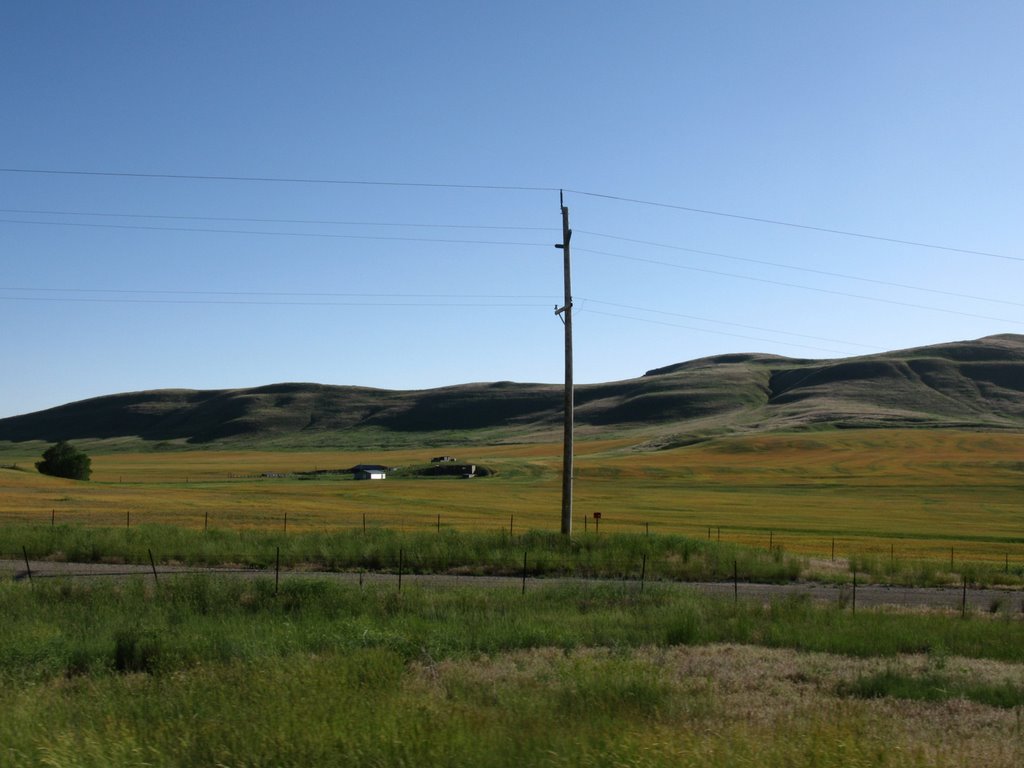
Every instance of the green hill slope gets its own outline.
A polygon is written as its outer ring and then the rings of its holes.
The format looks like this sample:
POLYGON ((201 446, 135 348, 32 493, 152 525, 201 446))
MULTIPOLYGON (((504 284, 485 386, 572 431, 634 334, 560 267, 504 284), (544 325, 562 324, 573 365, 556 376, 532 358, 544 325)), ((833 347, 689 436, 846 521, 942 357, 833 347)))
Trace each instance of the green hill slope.
MULTIPOLYGON (((1024 335, 1001 335, 981 339, 837 360, 801 360, 759 354, 732 354, 701 359, 653 370, 633 380, 578 386, 576 420, 582 435, 631 430, 650 439, 757 430, 803 429, 819 427, 936 426, 993 429, 1024 429, 1024 335)), ((161 390, 104 396, 0 421, 0 441, 136 438, 148 441, 183 441, 196 444, 283 441, 298 445, 318 443, 333 435, 364 433, 402 435, 447 432, 554 434, 562 417, 562 386, 500 382, 471 384, 420 391, 395 391, 354 387, 290 383, 234 390, 161 390)))

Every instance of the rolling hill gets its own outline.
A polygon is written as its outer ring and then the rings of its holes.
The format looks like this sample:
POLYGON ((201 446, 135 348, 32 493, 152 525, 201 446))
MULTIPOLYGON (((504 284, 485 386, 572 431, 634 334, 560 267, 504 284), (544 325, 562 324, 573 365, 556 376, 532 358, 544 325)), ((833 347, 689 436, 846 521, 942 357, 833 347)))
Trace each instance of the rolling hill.
MULTIPOLYGON (((761 354, 724 354, 655 369, 635 379, 576 387, 576 420, 580 435, 631 432, 658 446, 719 434, 835 427, 943 427, 1024 430, 1024 335, 998 335, 980 339, 835 360, 804 360, 761 354)), ((153 442, 205 444, 270 443, 310 445, 350 442, 356 435, 408 439, 422 433, 458 432, 463 438, 551 436, 558 432, 562 416, 561 385, 498 382, 469 384, 428 390, 396 391, 358 387, 292 383, 228 390, 157 390, 104 396, 0 420, 0 441, 140 439, 153 442)))

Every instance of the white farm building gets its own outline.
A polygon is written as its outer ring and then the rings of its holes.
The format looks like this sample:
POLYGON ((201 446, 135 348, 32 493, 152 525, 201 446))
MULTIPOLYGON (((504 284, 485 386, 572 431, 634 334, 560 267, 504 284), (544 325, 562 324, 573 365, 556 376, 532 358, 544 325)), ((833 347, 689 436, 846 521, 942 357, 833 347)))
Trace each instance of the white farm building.
POLYGON ((353 478, 357 480, 382 480, 386 479, 386 467, 378 465, 358 465, 352 468, 353 478))

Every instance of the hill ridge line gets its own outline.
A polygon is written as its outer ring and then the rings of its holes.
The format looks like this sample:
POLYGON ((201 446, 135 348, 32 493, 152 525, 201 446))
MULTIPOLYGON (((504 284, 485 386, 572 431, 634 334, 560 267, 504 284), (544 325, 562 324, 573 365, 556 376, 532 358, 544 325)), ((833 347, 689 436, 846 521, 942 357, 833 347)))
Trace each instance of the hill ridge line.
MULTIPOLYGON (((976 339, 842 358, 813 360, 758 353, 725 353, 652 369, 637 378, 576 386, 576 421, 580 437, 634 433, 646 441, 727 435, 739 432, 862 427, 945 427, 1024 430, 1024 335, 1001 334, 976 339)), ((497 381, 444 386, 430 389, 397 390, 351 385, 285 382, 254 387, 205 390, 169 388, 99 396, 32 413, 0 419, 0 441, 126 440, 188 445, 259 444, 325 445, 377 440, 391 443, 411 440, 416 435, 450 435, 459 440, 536 439, 556 433, 562 421, 562 385, 497 381)))

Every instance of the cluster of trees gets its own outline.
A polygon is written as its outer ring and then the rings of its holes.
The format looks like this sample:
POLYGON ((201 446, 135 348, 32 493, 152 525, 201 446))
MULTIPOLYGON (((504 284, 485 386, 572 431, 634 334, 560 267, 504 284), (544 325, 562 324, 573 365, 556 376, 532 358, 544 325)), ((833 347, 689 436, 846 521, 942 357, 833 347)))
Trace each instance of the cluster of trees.
POLYGON ((87 454, 65 441, 61 441, 47 449, 42 455, 42 460, 35 464, 36 468, 40 473, 52 476, 80 480, 88 480, 91 475, 91 459, 87 454))

